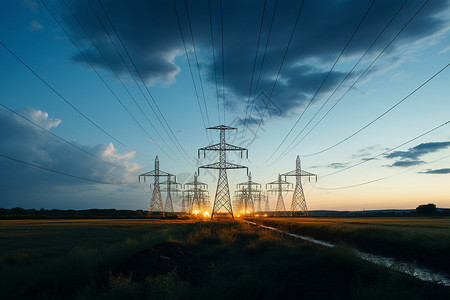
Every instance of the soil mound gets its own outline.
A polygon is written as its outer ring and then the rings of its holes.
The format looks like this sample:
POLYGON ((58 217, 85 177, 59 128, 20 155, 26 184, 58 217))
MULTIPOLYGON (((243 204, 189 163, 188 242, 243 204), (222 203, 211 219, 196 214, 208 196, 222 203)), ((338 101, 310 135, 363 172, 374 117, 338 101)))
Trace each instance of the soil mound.
POLYGON ((200 274, 200 270, 198 260, 191 254, 187 250, 183 245, 173 242, 165 242, 153 246, 152 248, 146 249, 136 253, 128 259, 113 271, 114 275, 122 274, 125 276, 131 276, 134 281, 142 281, 148 277, 153 277, 166 274, 175 271, 181 280, 194 280, 198 278, 200 274))

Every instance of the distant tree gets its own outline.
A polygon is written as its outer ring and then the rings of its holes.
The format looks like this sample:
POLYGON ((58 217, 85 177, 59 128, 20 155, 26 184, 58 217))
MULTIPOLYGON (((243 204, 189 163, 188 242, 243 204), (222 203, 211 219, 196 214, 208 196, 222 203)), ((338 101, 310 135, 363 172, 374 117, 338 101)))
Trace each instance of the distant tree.
POLYGON ((437 213, 436 209, 436 205, 432 203, 427 204, 420 205, 416 208, 416 212, 419 214, 433 214, 437 213))

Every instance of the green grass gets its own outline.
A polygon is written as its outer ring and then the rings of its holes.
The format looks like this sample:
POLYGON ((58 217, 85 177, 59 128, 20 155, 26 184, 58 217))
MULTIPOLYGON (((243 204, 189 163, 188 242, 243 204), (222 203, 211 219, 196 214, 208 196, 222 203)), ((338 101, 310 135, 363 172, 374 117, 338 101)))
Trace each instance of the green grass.
POLYGON ((303 217, 299 218, 267 218, 257 220, 259 222, 291 232, 309 236, 327 241, 350 246, 371 253, 394 257, 404 260, 417 263, 450 273, 450 227, 450 218, 431 218, 379 217, 341 218, 303 217))
POLYGON ((213 222, 209 223, 186 221, 97 220, 93 221, 24 223, 19 222, 1 225, 0 254, 4 257, 15 248, 23 255, 0 261, 0 294, 3 299, 189 299, 197 298, 228 299, 282 299, 286 298, 325 299, 448 299, 449 288, 423 282, 409 276, 362 261, 346 248, 327 249, 285 238, 279 234, 240 223, 230 222, 213 222), (176 274, 171 273, 138 283, 123 275, 114 276, 111 271, 135 253, 163 241, 173 241, 183 244, 200 261, 201 279, 194 281, 182 281, 176 274), (50 236, 47 240, 59 246, 52 246, 39 242, 44 235, 50 236), (4 238, 8 239, 10 245, 5 245, 4 238))

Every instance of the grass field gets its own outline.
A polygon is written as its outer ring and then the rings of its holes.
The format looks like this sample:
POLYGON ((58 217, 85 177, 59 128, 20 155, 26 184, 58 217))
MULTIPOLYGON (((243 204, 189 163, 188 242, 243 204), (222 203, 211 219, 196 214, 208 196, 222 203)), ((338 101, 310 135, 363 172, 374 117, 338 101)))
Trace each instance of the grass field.
POLYGON ((66 220, 0 221, 0 295, 2 299, 188 299, 198 298, 235 299, 282 299, 286 298, 339 299, 447 299, 450 294, 449 288, 423 282, 408 276, 362 261, 344 247, 329 249, 319 247, 285 238, 281 235, 237 222, 202 222, 191 219, 185 220, 66 220), (150 277, 143 282, 136 282, 131 278, 110 273, 135 253, 165 241, 172 241, 184 246, 197 258, 200 277, 194 280, 183 280, 174 272, 156 277, 150 277))
POLYGON ((282 218, 270 218, 260 219, 259 222, 288 231, 343 245, 347 245, 370 253, 391 256, 407 261, 419 263, 450 274, 450 217, 434 217, 413 218, 405 217, 317 217, 282 218))

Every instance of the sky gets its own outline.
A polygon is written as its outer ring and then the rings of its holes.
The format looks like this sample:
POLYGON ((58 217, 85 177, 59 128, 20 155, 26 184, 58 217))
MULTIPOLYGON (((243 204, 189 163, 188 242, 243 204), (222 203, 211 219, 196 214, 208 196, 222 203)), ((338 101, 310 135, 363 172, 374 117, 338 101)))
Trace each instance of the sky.
MULTIPOLYGON (((450 67, 450 1, 432 0, 263 1, 210 1, 34 0, 0 1, 0 207, 83 209, 96 208, 149 209, 151 189, 148 183, 139 183, 137 175, 153 170, 155 157, 159 157, 161 170, 175 174, 179 183, 189 182, 200 166, 218 161, 217 152, 197 158, 197 149, 219 142, 219 132, 205 128, 222 124, 238 128, 226 134, 228 143, 248 149, 249 159, 230 152, 226 160, 247 166, 254 181, 263 184, 276 180, 279 174, 294 170, 297 155, 301 157, 302 169, 317 175, 317 180, 302 179, 309 210, 346 210, 414 208, 421 204, 434 203, 439 207, 450 207, 450 67)), ((200 169, 200 181, 207 183, 213 201, 217 183, 218 170, 200 169)), ((233 196, 237 184, 247 180, 246 170, 228 170, 230 192, 233 196)), ((292 192, 284 195, 286 207, 290 206, 292 192)), ((270 194, 270 208, 275 209, 276 195, 270 194)), ((176 198, 175 210, 181 203, 176 198)))

